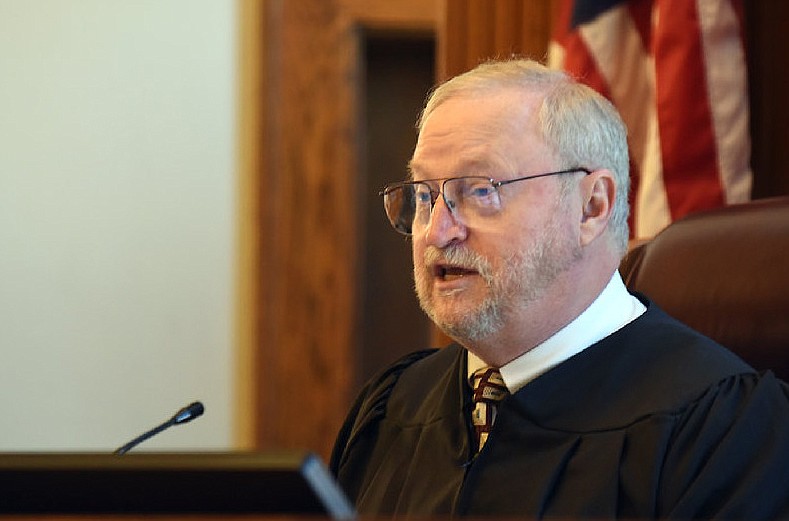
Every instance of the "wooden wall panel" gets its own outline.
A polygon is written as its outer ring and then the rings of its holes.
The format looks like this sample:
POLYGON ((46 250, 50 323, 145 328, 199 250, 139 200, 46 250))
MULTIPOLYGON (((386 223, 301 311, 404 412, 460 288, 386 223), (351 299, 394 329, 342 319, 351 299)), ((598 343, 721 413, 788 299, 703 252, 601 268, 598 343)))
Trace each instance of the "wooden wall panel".
POLYGON ((259 448, 309 448, 327 457, 333 436, 349 403, 348 382, 352 381, 357 258, 355 239, 357 218, 355 193, 357 158, 354 128, 357 120, 355 97, 358 51, 350 20, 343 16, 336 1, 285 0, 268 2, 266 133, 268 137, 260 190, 261 211, 260 246, 260 336, 257 383, 259 405, 256 442, 259 448))
POLYGON ((542 60, 546 55, 550 33, 551 11, 551 0, 498 0, 494 2, 487 0, 444 0, 441 12, 442 20, 439 33, 438 75, 440 79, 445 79, 470 69, 488 58, 503 58, 516 54, 542 60))

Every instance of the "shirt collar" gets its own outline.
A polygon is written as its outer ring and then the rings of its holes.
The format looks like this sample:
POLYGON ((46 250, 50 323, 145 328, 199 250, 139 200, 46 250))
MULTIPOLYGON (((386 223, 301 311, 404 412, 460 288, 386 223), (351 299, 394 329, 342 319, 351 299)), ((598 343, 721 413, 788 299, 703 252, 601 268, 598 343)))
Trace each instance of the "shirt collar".
MULTIPOLYGON (((638 299, 629 293, 617 270, 603 290, 589 307, 571 322, 541 344, 501 367, 500 371, 509 391, 514 393, 540 375, 625 326, 643 313, 647 309, 638 299)), ((486 366, 485 362, 469 351, 467 364, 469 377, 476 369, 486 366)))

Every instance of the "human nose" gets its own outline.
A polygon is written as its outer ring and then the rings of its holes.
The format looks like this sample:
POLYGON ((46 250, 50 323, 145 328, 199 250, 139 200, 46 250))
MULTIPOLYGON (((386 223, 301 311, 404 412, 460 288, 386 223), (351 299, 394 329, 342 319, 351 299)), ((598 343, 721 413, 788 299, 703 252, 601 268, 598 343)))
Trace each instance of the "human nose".
POLYGON ((456 202, 452 200, 448 200, 442 186, 441 196, 437 197, 432 209, 425 233, 425 239, 428 244, 440 248, 442 248, 454 242, 465 240, 468 232, 467 228, 458 215, 456 202))

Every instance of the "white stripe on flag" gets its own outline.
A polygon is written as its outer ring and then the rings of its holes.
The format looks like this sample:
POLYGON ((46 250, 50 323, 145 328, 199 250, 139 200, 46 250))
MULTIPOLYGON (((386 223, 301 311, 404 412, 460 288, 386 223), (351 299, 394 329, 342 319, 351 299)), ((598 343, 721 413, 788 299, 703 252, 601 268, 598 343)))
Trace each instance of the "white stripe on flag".
POLYGON ((750 165, 749 111, 748 104, 745 54, 741 42, 741 35, 737 33, 738 22, 730 1, 710 0, 696 0, 700 21, 705 60, 708 94, 710 101, 722 185, 727 204, 747 201, 750 197, 752 180, 750 165))

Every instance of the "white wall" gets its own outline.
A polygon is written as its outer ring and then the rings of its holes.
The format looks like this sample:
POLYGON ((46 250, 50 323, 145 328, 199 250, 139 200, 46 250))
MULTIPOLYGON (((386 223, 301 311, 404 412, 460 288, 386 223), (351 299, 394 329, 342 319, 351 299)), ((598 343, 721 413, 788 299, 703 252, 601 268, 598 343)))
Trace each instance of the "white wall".
POLYGON ((229 448, 233 444, 232 336, 235 156, 235 2, 231 0, 0 0, 0 450, 111 450, 167 418, 194 398, 204 400, 205 417, 171 429, 140 447, 147 449, 229 448))

